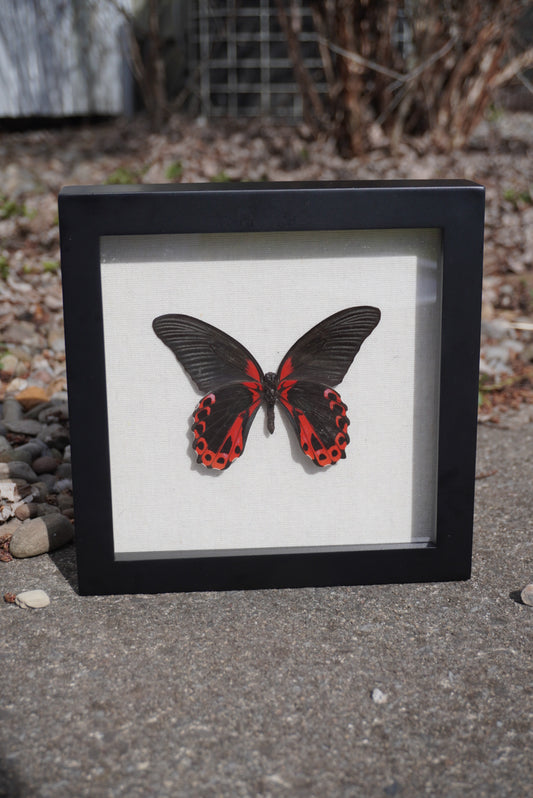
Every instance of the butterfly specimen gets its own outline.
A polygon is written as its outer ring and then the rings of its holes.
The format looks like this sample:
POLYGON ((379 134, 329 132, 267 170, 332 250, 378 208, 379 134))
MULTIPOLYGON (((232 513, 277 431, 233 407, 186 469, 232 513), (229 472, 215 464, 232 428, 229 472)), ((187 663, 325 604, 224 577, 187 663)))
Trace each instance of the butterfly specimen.
POLYGON ((278 401, 288 415, 303 451, 319 467, 330 465, 345 457, 345 449, 349 442, 347 408, 333 387, 341 382, 364 341, 378 324, 381 314, 377 307, 359 306, 339 311, 313 327, 292 346, 282 360, 276 373, 263 371, 251 353, 235 339, 212 325, 193 317, 179 314, 168 314, 157 317, 153 322, 154 332, 169 348, 200 390, 206 393, 196 408, 192 427, 194 438, 192 446, 197 454, 197 461, 207 467, 221 470, 229 467, 243 452, 251 424, 262 402, 266 403, 268 431, 274 433, 274 406, 278 401))

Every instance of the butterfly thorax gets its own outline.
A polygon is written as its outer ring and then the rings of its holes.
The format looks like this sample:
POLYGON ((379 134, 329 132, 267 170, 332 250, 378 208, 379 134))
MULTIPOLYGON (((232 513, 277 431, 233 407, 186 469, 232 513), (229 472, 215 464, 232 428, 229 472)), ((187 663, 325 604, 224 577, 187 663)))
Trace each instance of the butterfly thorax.
POLYGON ((263 384, 263 397, 267 407, 267 426, 270 433, 274 432, 275 425, 274 416, 274 406, 278 397, 277 385, 278 381, 277 375, 272 372, 267 372, 264 377, 263 384))

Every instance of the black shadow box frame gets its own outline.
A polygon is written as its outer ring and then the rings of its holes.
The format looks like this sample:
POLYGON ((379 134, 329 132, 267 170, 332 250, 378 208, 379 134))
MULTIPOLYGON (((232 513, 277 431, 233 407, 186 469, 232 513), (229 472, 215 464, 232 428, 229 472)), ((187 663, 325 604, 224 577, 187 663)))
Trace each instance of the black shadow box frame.
MULTIPOLYGON (((471 571, 483 237, 484 188, 469 181, 400 181, 102 187, 67 187, 60 192, 59 211, 79 589, 81 594, 95 594, 293 587, 468 579, 471 571), (114 485, 127 484, 128 469, 120 479, 114 474, 121 457, 131 460, 130 454, 111 453, 114 431, 132 422, 120 422, 121 393, 113 387, 113 354, 107 350, 119 338, 113 325, 123 313, 117 328, 128 339, 128 321, 157 282, 149 267, 134 279, 136 251, 148 250, 164 283, 166 258, 172 269, 182 239, 193 251, 197 241, 207 242, 218 280, 225 279, 215 263, 229 233, 238 253, 241 240, 247 242, 245 274, 263 276, 272 252, 284 251, 285 244, 300 256, 291 262, 298 280, 283 296, 288 303, 293 293, 295 312, 305 300, 306 266, 315 247, 327 261, 329 243, 376 240, 391 233, 401 241, 409 231, 434 231, 438 243, 433 322, 438 326, 436 352, 424 353, 424 340, 416 339, 416 356, 435 364, 435 394, 429 401, 436 423, 428 426, 426 445, 435 473, 432 527, 398 543, 394 535, 338 541, 326 527, 307 542, 296 510, 292 525, 297 535, 265 547, 251 531, 249 544, 224 543, 224 525, 232 533, 231 511, 217 531, 217 545, 191 546, 187 535, 201 511, 202 500, 180 518, 187 494, 180 495, 180 476, 173 483, 176 527, 185 531, 184 545, 150 547, 150 530, 164 525, 153 496, 133 491, 128 501, 140 512, 148 503, 151 523, 135 531, 135 511, 120 533, 144 539, 144 545, 117 544, 120 510, 113 506, 114 485), (122 268, 124 295, 119 290, 110 306, 106 299, 107 285, 115 284, 114 255, 121 252, 121 241, 127 242, 122 268), (175 248, 170 254, 163 252, 170 241, 175 248), (269 251, 253 252, 257 243, 269 251), (112 330, 104 331, 110 317, 112 330)), ((181 276, 166 304, 160 289, 161 312, 190 313, 185 299, 191 283, 199 281, 206 296, 212 288, 196 254, 190 267, 193 282, 181 276)), ((365 374, 364 353, 394 360, 393 331, 387 332, 386 314, 357 357, 350 372, 365 374), (380 336, 390 336, 379 351, 380 336)), ((176 385, 186 384, 190 414, 200 397, 175 361, 147 327, 146 339, 160 357, 168 357, 168 397, 176 385)), ((391 426, 384 443, 369 448, 375 461, 375 495, 387 497, 390 476, 380 475, 384 449, 396 450, 396 434, 391 426)), ((186 416, 165 430, 178 460, 190 446, 186 416)), ((386 421, 389 409, 394 412, 394 396, 387 396, 387 364, 380 362, 371 379, 382 381, 378 411, 386 421)), ((254 474, 254 454, 247 453, 225 473, 243 474, 248 497, 254 474)), ((253 510, 276 526, 276 503, 258 498, 253 510)), ((321 471, 340 472, 363 445, 355 437, 342 463, 321 471)), ((121 352, 118 363, 131 356, 130 374, 139 352, 132 348, 138 325, 121 352)), ((189 455, 186 465, 201 489, 225 483, 201 478, 189 455)), ((327 511, 333 530, 346 507, 331 501, 327 511)), ((345 306, 373 303, 352 293, 347 282, 345 306)), ((150 452, 150 436, 142 444, 148 462, 157 465, 160 452, 150 452)), ((418 441, 416 404, 412 422, 413 457, 416 461, 418 441)), ((328 295, 333 275, 343 274, 324 270, 324 295, 328 295)), ((257 464, 267 451, 270 440, 258 444, 257 464)), ((220 284, 215 285, 212 303, 213 308, 220 306, 220 284)), ((274 265, 272 274, 284 279, 292 273, 274 265)), ((313 277, 319 280, 324 261, 314 262, 313 277)), ((318 312, 300 334, 329 314, 318 312)), ((393 283, 382 277, 382 294, 391 293, 393 283)), ((142 375, 137 385, 143 389, 151 374, 142 375)), ((305 477, 315 493, 320 481, 305 477)), ((348 398, 357 413, 358 396, 348 398)), ((225 329, 211 316, 205 320, 225 329)))

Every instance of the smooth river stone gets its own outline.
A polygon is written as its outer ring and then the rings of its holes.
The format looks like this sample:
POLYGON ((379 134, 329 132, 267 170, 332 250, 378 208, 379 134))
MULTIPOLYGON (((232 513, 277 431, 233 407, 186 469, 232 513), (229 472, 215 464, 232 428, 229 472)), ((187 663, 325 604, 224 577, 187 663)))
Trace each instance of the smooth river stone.
POLYGON ((45 455, 38 457, 33 461, 32 467, 35 473, 40 475, 46 473, 50 474, 54 473, 57 469, 58 465, 57 461, 52 457, 45 455))
POLYGON ((524 604, 529 606, 533 606, 533 584, 528 584, 522 589, 521 594, 521 599, 524 604))
POLYGON ((21 419, 11 422, 5 421, 5 425, 9 431, 13 433, 34 436, 39 435, 43 429, 43 425, 38 421, 30 419, 21 419))
POLYGON ((12 461, 8 463, 0 462, 0 479, 12 478, 23 479, 29 483, 37 482, 37 476, 29 464, 23 461, 12 461))
POLYGON ((23 558, 35 556, 54 550, 70 542, 73 538, 73 526, 67 518, 58 512, 24 521, 14 532, 9 547, 9 551, 12 556, 18 558, 23 558))
POLYGON ((15 599, 15 604, 22 608, 30 608, 30 609, 47 607, 50 603, 48 595, 41 589, 37 590, 24 591, 18 594, 15 599))

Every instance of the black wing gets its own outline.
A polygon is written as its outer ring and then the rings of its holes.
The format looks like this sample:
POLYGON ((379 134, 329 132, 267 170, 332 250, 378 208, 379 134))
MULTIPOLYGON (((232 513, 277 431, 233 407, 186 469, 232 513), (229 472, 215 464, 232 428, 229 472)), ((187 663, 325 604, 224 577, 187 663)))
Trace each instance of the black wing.
POLYGON ((328 386, 335 386, 341 382, 364 341, 378 324, 381 316, 380 309, 369 306, 359 306, 340 311, 325 319, 306 333, 292 346, 283 359, 278 369, 277 376, 279 382, 288 379, 315 382, 328 386))
POLYGON ((201 391, 213 391, 223 385, 234 382, 253 381, 262 383, 263 373, 258 363, 247 349, 236 340, 216 327, 190 316, 179 314, 167 314, 156 318, 153 322, 154 332, 171 350, 201 391))

